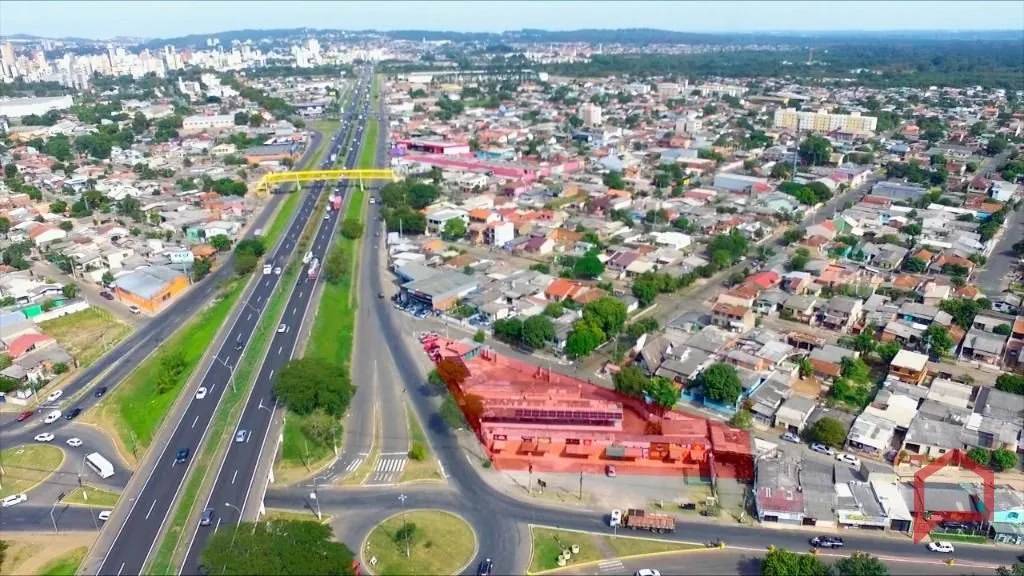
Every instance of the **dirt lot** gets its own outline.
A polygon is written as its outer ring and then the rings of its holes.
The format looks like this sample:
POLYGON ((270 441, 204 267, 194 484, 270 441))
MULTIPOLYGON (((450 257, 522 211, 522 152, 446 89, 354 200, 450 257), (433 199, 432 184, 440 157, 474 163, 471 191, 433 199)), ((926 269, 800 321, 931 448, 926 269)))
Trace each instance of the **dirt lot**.
POLYGON ((56 535, 51 533, 18 533, 0 533, 0 539, 10 543, 3 566, 0 566, 0 574, 38 574, 42 568, 55 559, 65 556, 79 548, 90 548, 98 533, 92 532, 73 532, 56 535))
POLYGON ((40 323, 40 329, 45 333, 55 338, 78 362, 80 367, 88 366, 127 335, 132 328, 106 311, 93 307, 85 310, 40 323))

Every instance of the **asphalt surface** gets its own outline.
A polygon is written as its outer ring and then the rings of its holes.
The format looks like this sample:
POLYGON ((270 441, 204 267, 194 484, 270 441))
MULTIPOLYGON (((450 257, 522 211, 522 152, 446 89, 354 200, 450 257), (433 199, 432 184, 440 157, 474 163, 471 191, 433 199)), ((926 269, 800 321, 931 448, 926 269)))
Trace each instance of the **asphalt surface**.
MULTIPOLYGON (((233 254, 229 254, 221 265, 200 282, 196 283, 158 315, 145 322, 134 332, 97 361, 83 370, 71 381, 60 387, 64 393, 61 399, 52 406, 44 402, 39 405, 40 412, 26 423, 15 422, 16 413, 0 413, 0 446, 10 446, 29 442, 35 434, 44 431, 54 432, 65 424, 63 418, 50 425, 42 425, 42 415, 54 406, 65 411, 74 406, 87 410, 99 401, 90 393, 95 387, 104 386, 111 390, 126 378, 146 357, 179 328, 212 297, 217 294, 222 282, 234 275, 233 254)), ((257 216, 245 238, 252 237, 255 230, 264 227, 283 196, 275 195, 261 213, 257 216)), ((303 162, 319 147, 321 135, 313 131, 310 145, 304 155, 303 162)))
MULTIPOLYGON (((161 526, 166 518, 187 473, 196 449, 201 445, 223 392, 231 383, 233 371, 259 321, 269 298, 276 287, 280 276, 272 273, 261 276, 249 298, 242 304, 247 309, 238 316, 199 385, 207 389, 206 398, 192 400, 181 416, 167 445, 163 447, 159 462, 150 474, 130 509, 99 569, 100 574, 140 574, 156 542, 161 526), (178 461, 176 455, 182 448, 189 451, 184 461, 178 461)), ((285 310, 283 324, 292 328, 282 333, 275 333, 269 352, 243 414, 251 416, 252 402, 261 400, 266 410, 255 408, 268 422, 273 405, 270 390, 274 367, 278 369, 289 359, 282 350, 291 350, 303 312, 291 301, 285 310)), ((323 187, 319 184, 311 187, 279 247, 262 262, 285 268, 306 223, 312 214, 323 187)), ((252 417, 250 441, 236 446, 261 448, 266 427, 256 428, 256 417, 252 417)), ((313 287, 301 280, 293 295, 304 294, 308 299, 313 287)), ((252 477, 248 475, 235 489, 247 491, 252 477)), ((336 139, 326 157, 336 153, 341 141, 336 139)), ((319 235, 314 245, 324 248, 326 238, 319 235)))
MULTIPOLYGON (((313 300, 315 281, 301 273, 286 305, 282 324, 287 330, 275 332, 235 431, 245 431, 245 439, 234 438, 218 473, 211 493, 204 505, 204 509, 211 509, 214 515, 210 526, 191 526, 192 534, 187 553, 179 572, 185 574, 200 574, 201 553, 209 537, 223 525, 238 524, 241 520, 241 511, 245 509, 255 480, 255 471, 262 456, 276 405, 272 390, 275 373, 279 373, 292 358, 299 336, 300 328, 313 300)), ((361 142, 365 125, 355 114, 356 110, 366 112, 369 84, 363 76, 355 89, 355 102, 343 120, 343 131, 350 135, 353 143, 361 142)), ((310 251, 320 262, 324 261, 345 208, 339 211, 329 210, 319 226, 310 251)), ((356 144, 350 147, 344 162, 346 169, 356 166, 360 147, 356 144)), ((348 138, 343 136, 333 145, 329 154, 334 154, 348 138)), ((317 197, 324 183, 317 183, 310 197, 317 197)), ((346 183, 337 185, 338 195, 346 188, 346 183)), ((332 165, 328 158, 324 167, 332 165)))

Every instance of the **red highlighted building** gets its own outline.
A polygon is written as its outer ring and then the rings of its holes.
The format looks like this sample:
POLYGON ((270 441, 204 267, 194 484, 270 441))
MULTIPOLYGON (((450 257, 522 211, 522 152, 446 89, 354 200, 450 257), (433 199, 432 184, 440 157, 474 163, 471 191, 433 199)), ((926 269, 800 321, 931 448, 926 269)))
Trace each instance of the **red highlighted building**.
POLYGON ((536 471, 604 473, 607 465, 614 465, 618 473, 679 475, 706 478, 721 474, 749 479, 752 473, 752 448, 749 434, 700 417, 672 410, 665 411, 638 399, 496 353, 485 345, 447 340, 432 334, 421 339, 425 349, 496 467, 503 469, 528 469, 531 465, 536 471))

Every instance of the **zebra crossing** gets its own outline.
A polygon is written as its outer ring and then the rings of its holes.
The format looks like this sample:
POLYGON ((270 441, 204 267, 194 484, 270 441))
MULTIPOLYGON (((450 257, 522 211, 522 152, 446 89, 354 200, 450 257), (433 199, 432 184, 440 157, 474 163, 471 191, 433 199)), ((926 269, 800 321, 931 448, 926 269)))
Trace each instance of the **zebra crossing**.
POLYGON ((599 571, 603 573, 618 572, 624 569, 623 563, 617 559, 609 559, 601 561, 597 564, 599 571))
POLYGON ((373 474, 371 479, 371 483, 380 484, 388 484, 397 482, 407 462, 407 455, 403 453, 400 455, 382 455, 378 460, 373 474))
POLYGON ((356 457, 348 463, 348 464, 345 468, 345 473, 350 473, 356 470, 363 462, 368 455, 365 453, 361 453, 356 457))

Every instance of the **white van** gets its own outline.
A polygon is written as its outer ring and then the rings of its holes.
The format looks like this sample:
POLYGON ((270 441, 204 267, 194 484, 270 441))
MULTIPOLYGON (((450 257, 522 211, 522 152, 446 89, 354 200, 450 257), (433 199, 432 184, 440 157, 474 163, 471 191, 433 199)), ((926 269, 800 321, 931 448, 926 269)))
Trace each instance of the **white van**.
POLYGON ((89 453, 85 458, 85 461, 92 470, 103 479, 109 478, 114 475, 114 469, 113 464, 97 452, 89 453))
POLYGON ((263 274, 265 275, 269 275, 273 272, 273 268, 271 264, 265 264, 263 267, 263 274))

